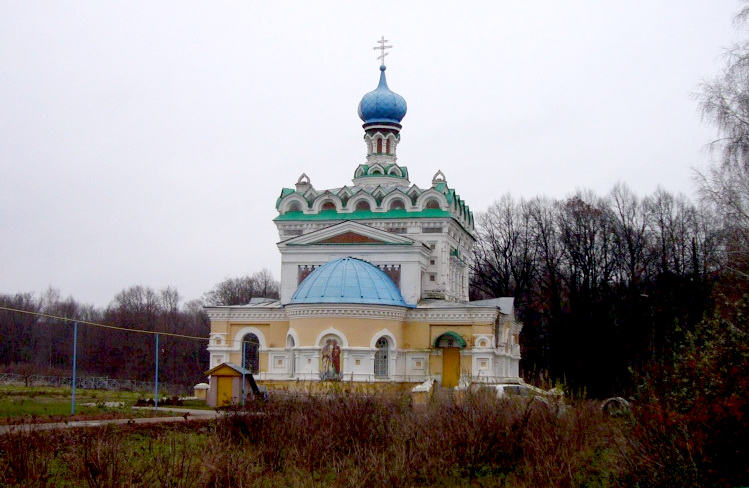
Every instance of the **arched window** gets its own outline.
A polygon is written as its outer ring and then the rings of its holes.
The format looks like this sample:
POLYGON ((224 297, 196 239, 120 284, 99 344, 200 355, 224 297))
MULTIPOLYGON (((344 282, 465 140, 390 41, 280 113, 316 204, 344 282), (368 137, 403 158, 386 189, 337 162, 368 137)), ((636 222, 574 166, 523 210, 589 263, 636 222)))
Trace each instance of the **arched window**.
POLYGON ((402 199, 395 199, 393 200, 392 200, 389 206, 390 211, 391 210, 398 209, 405 209, 405 205, 402 199))
POLYGON ((386 338, 382 337, 377 340, 376 345, 377 350, 375 354, 374 365, 374 373, 376 377, 388 377, 388 358, 389 344, 386 338))
POLYGON ((391 153, 391 142, 388 138, 388 140, 386 140, 386 153, 389 154, 391 153))
POLYGON ((336 210, 336 207, 334 203, 330 201, 326 201, 328 202, 323 203, 321 207, 322 212, 323 211, 336 210))
POLYGON ((244 336, 242 343, 244 354, 242 366, 250 371, 251 373, 256 374, 259 370, 259 349, 260 345, 258 337, 255 334, 251 333, 244 336))
POLYGON ((363 200, 356 203, 356 210, 371 210, 371 208, 369 202, 363 200))
POLYGON ((379 138, 377 140, 377 152, 378 154, 382 153, 382 140, 383 139, 379 138))
POLYGON ((440 207, 439 202, 435 199, 429 199, 426 203, 425 208, 430 209, 439 209, 440 207))
POLYGON ((287 209, 287 212, 298 212, 302 210, 301 205, 298 201, 294 201, 289 204, 289 205, 287 209))

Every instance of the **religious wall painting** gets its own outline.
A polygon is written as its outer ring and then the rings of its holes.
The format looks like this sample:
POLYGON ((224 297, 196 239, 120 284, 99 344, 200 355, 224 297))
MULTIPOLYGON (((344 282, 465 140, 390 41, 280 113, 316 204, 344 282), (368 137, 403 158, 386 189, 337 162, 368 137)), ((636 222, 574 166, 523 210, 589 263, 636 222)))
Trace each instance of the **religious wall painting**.
POLYGON ((320 354, 321 361, 320 366, 320 376, 321 380, 340 380, 342 376, 342 360, 341 341, 336 335, 328 335, 323 338, 320 345, 321 349, 320 354))

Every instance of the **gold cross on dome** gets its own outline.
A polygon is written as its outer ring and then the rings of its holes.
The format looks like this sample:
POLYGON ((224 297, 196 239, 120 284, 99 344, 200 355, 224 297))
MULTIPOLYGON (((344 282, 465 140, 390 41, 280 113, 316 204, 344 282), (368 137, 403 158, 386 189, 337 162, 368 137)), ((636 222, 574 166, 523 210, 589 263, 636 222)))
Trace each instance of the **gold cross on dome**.
POLYGON ((376 50, 380 50, 381 52, 380 57, 379 55, 377 59, 381 60, 381 65, 385 66, 384 65, 384 59, 389 53, 385 52, 386 49, 390 49, 394 46, 385 44, 390 41, 384 39, 383 35, 380 40, 377 41, 380 46, 376 46, 372 49, 376 50))

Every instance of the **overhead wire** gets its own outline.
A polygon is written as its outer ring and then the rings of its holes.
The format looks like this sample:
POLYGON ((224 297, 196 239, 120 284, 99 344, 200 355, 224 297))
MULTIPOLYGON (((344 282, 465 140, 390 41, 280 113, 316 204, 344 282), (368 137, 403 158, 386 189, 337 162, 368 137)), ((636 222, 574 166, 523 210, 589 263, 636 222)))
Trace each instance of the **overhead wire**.
POLYGON ((67 322, 76 322, 80 324, 89 326, 136 333, 156 335, 189 339, 205 341, 209 341, 209 338, 175 333, 151 331, 97 323, 83 320, 57 316, 43 313, 0 306, 0 310, 2 310, 19 313, 60 320, 67 322))

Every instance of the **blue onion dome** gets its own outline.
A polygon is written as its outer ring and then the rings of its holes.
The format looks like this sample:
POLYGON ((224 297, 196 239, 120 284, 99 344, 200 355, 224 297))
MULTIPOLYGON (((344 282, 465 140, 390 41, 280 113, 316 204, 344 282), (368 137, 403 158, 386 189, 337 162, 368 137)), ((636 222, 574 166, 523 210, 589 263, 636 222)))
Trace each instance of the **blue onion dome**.
POLYGON ((368 262, 350 257, 331 261, 317 268, 304 279, 292 297, 290 304, 311 304, 326 303, 386 305, 408 307, 395 283, 382 271, 368 262))
POLYGON ((386 67, 382 64, 380 67, 381 72, 379 84, 375 90, 365 94, 362 98, 358 108, 358 115, 365 124, 375 124, 379 123, 396 124, 400 127, 401 120, 405 117, 407 110, 407 105, 405 99, 396 93, 391 91, 387 85, 385 73, 386 67))

